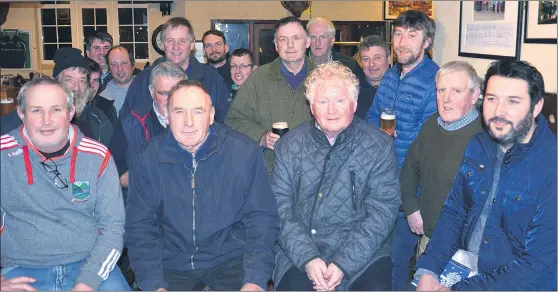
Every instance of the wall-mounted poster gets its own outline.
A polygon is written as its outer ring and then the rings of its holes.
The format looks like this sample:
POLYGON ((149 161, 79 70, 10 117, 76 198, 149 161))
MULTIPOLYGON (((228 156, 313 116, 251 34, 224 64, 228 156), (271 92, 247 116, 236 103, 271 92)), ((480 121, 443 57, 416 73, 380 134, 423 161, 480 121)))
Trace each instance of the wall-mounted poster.
POLYGON ((558 9, 558 1, 528 1, 526 4, 525 20, 524 43, 557 44, 557 36, 558 36, 556 28, 558 9))
POLYGON ((31 48, 30 38, 31 33, 29 30, 9 29, 4 29, 0 31, 0 55, 2 56, 0 59, 0 67, 6 69, 31 69, 31 48))
POLYGON ((433 6, 432 1, 384 1, 384 20, 393 20, 397 18, 399 14, 408 10, 417 10, 421 11, 433 19, 433 6))
POLYGON ((519 58, 521 45, 520 43, 522 12, 522 1, 460 1, 459 43, 458 56, 500 60, 504 59, 515 60, 519 58))

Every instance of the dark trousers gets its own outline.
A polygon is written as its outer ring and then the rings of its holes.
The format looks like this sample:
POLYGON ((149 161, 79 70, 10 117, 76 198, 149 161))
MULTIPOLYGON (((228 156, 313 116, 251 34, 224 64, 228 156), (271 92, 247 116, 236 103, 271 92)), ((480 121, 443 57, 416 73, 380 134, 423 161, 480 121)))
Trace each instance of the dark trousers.
POLYGON ((411 263, 419 237, 416 234, 412 233, 403 212, 400 212, 397 219, 393 233, 392 242, 392 261, 393 265, 392 278, 392 289, 395 291, 402 291, 407 290, 411 287, 415 287, 410 285, 410 275, 412 268, 411 263))
MULTIPOLYGON (((390 257, 383 257, 375 262, 362 274, 352 283, 348 290, 351 291, 391 291, 391 279, 392 263, 390 257)), ((276 288, 277 291, 313 291, 313 285, 311 280, 307 276, 306 272, 301 272, 297 267, 293 267, 287 271, 276 288)))
POLYGON ((175 290, 188 291, 200 291, 204 290, 223 291, 237 291, 241 289, 244 277, 243 264, 242 258, 236 258, 208 269, 192 271, 181 272, 169 270, 164 270, 164 279, 169 285, 167 290, 171 291, 175 290))

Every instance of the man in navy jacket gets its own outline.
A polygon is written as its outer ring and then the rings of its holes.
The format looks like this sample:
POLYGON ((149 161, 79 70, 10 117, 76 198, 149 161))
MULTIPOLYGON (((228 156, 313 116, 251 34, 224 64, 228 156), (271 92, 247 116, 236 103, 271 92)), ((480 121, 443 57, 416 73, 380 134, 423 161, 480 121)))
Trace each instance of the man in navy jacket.
POLYGON ((517 290, 522 291, 545 290, 556 290, 557 254, 557 231, 556 136, 552 133, 544 116, 540 115, 543 105, 544 81, 539 71, 527 63, 520 61, 498 61, 491 64, 486 74, 483 107, 483 118, 487 131, 482 131, 471 138, 447 201, 425 252, 419 259, 414 279, 419 280, 417 291, 433 291, 444 288, 440 283, 451 285, 451 290, 517 290), (477 255, 478 274, 455 283, 440 282, 439 276, 447 262, 459 248, 477 255))
POLYGON ((143 145, 131 165, 125 239, 132 267, 139 285, 143 290, 174 290, 199 291, 203 289, 224 290, 263 291, 273 271, 275 242, 279 232, 278 210, 260 147, 249 138, 219 123, 214 123, 215 112, 208 94, 198 81, 182 80, 170 91, 168 104, 169 132, 155 137, 143 145))
POLYGON ((122 121, 136 106, 143 107, 144 103, 152 104, 152 100, 149 89, 151 69, 158 64, 162 62, 168 61, 180 66, 184 69, 189 80, 198 80, 209 93, 215 110, 215 121, 222 123, 229 107, 229 90, 223 79, 215 70, 210 67, 200 63, 191 53, 194 48, 195 40, 194 31, 191 24, 187 19, 180 17, 175 17, 170 19, 163 25, 161 34, 164 45, 165 57, 157 59, 152 66, 146 69, 135 78, 129 88, 123 105, 119 112, 119 117, 122 121))

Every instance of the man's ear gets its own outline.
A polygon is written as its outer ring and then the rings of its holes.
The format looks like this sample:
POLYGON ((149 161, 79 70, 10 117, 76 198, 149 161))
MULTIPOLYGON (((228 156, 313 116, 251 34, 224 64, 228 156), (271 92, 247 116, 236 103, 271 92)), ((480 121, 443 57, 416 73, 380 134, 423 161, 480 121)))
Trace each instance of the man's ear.
POLYGON ((544 104, 544 98, 541 98, 535 105, 533 111, 533 117, 537 117, 541 112, 543 108, 544 104))
POLYGON ((225 48, 225 53, 228 53, 230 48, 228 43, 227 45, 226 43, 225 48))
POLYGON ((17 106, 17 113, 20 119, 23 121, 24 117, 24 113, 22 109, 20 108, 22 107, 17 106))
POLYGON ((69 116, 70 117, 70 121, 72 120, 75 114, 75 105, 72 105, 70 109, 69 116))

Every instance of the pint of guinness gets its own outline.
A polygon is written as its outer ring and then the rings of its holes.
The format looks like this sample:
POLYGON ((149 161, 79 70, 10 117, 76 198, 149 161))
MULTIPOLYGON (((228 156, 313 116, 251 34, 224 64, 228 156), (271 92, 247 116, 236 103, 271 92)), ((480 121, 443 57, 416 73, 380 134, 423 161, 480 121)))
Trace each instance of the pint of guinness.
POLYGON ((380 123, 381 121, 381 129, 385 131, 387 133, 392 136, 394 136, 395 130, 396 120, 395 111, 391 108, 384 108, 386 109, 382 109, 380 119, 381 117, 380 123))
POLYGON ((288 124, 287 122, 276 122, 272 124, 272 131, 273 133, 278 135, 281 136, 288 132, 289 131, 288 124))

